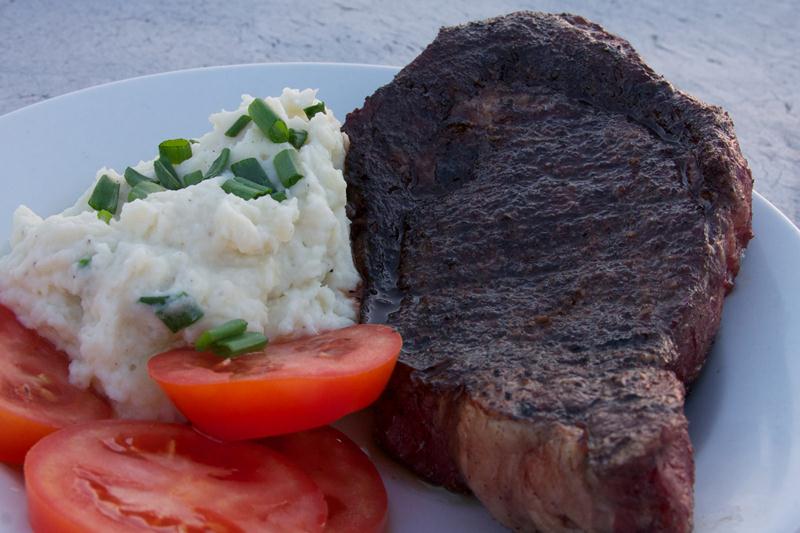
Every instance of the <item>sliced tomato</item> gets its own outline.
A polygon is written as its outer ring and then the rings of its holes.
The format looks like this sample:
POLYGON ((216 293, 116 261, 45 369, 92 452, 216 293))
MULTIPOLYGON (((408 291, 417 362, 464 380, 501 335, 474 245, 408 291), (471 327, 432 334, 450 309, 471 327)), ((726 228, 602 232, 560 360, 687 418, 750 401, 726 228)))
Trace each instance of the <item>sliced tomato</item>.
POLYGON ((28 449, 44 436, 64 426, 90 420, 108 418, 112 415, 110 407, 104 400, 90 391, 85 391, 71 385, 68 380, 68 357, 33 331, 25 328, 8 308, 0 306, 0 429, 0 461, 21 464, 28 449))
POLYGON ((387 521, 387 494, 381 477, 374 465, 362 450, 344 434, 332 427, 323 427, 303 432, 267 439, 263 442, 287 457, 309 474, 324 494, 328 507, 328 521, 325 529, 326 533, 378 533, 385 529, 387 521))
POLYGON ((225 440, 232 440, 263 437, 299 431, 331 423, 345 415, 363 408, 375 401, 385 387, 398 357, 402 343, 399 334, 389 326, 362 324, 288 342, 270 345, 262 351, 230 359, 222 359, 212 354, 186 349, 173 350, 153 357, 148 366, 151 377, 158 382, 176 406, 198 429, 211 436, 225 440))
POLYGON ((30 523, 37 533, 71 533, 165 531, 202 532, 317 532, 323 530, 327 514, 327 507, 322 493, 309 476, 287 459, 266 447, 251 443, 219 443, 202 436, 187 426, 149 422, 109 420, 68 427, 43 439, 31 449, 26 458, 24 467, 30 523))

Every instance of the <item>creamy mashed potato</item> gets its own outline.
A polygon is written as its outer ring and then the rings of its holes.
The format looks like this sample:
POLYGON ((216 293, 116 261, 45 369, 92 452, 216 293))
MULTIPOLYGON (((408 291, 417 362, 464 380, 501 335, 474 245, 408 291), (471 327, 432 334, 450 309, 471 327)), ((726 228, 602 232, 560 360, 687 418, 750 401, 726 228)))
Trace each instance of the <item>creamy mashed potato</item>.
MULTIPOLYGON (((357 311, 350 294, 360 281, 350 251, 343 163, 348 140, 330 111, 307 118, 302 110, 315 102, 315 91, 284 90, 281 96, 264 100, 291 128, 309 131, 307 143, 299 150, 299 171, 305 176, 286 192, 289 199, 279 202, 269 196, 247 201, 224 191, 219 186, 232 176, 229 166, 222 175, 180 190, 154 193, 141 200, 125 202, 108 225, 86 204, 94 185, 69 210, 44 219, 23 205, 14 214, 10 253, 0 259, 0 301, 12 308, 25 325, 34 328, 71 356, 70 381, 81 387, 95 386, 112 400, 119 416, 168 420, 178 416, 168 399, 147 376, 146 363, 150 356, 175 346, 191 344, 203 330, 237 317, 249 321, 249 330, 263 332, 269 339, 307 334, 353 324, 357 311), (155 294, 173 294, 183 291, 191 295, 203 310, 203 319, 174 335, 139 298, 155 294)), ((290 145, 271 143, 253 123, 234 139, 223 134, 246 110, 253 98, 244 95, 240 109, 211 115, 212 130, 192 145, 193 156, 175 167, 180 176, 199 169, 205 173, 224 148, 231 148, 230 163, 252 157, 258 158, 276 189, 281 190, 272 162, 274 155, 290 145)), ((96 176, 106 175, 121 184, 121 199, 127 198, 129 189, 120 173, 104 167, 96 176)), ((153 161, 139 163, 134 169, 153 177, 153 161)))

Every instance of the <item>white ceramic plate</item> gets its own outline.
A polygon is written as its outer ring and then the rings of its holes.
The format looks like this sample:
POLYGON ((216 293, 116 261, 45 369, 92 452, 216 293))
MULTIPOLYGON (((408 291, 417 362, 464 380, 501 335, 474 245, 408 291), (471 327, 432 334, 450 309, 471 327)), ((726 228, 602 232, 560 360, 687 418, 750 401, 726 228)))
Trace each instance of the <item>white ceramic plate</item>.
MULTIPOLYGON (((690 396, 687 409, 696 456, 696 530, 701 532, 796 531, 800 523, 800 231, 758 194, 754 198, 754 229, 756 237, 751 243, 734 291, 726 302, 722 326, 708 364, 690 396)), ((387 67, 329 64, 278 64, 238 66, 182 71, 110 84, 59 97, 0 117, 0 241, 9 234, 11 215, 17 204, 25 203, 41 214, 54 214, 73 202, 103 164, 119 169, 153 156, 158 142, 166 138, 202 135, 209 127, 206 118, 211 112, 238 106, 240 94, 275 95, 285 86, 320 88, 320 94, 341 120, 379 86, 389 81, 398 69, 387 67)), ((380 467, 390 495, 391 532, 480 532, 503 531, 474 500, 456 496, 421 483, 384 458, 370 443, 367 424, 359 418, 344 421, 342 427, 371 452, 380 467)), ((0 465, 0 532, 21 533, 29 531, 25 516, 25 496, 19 472, 0 465)))

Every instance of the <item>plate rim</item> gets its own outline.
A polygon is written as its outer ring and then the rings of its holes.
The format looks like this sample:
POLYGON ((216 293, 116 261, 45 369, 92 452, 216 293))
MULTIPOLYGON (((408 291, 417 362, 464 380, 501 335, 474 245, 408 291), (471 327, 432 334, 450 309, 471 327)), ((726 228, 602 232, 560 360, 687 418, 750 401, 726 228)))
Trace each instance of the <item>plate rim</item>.
POLYGON ((382 70, 399 72, 403 67, 392 65, 352 62, 320 61, 307 62, 303 61, 290 61, 284 62, 277 61, 273 62, 261 62, 239 63, 224 65, 215 65, 172 70, 146 74, 101 83, 74 90, 17 108, 0 115, 0 120, 53 102, 71 98, 88 93, 127 83, 188 73, 204 72, 264 67, 306 67, 310 66, 326 68, 343 67, 367 70, 382 70))

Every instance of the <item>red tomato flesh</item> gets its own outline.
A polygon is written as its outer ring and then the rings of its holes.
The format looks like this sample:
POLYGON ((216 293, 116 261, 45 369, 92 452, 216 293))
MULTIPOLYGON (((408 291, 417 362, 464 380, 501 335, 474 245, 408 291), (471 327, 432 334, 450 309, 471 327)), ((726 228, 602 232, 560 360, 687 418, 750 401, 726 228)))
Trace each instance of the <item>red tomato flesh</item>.
POLYGON ((0 306, 0 462, 22 463, 26 453, 38 440, 64 426, 86 421, 111 417, 112 413, 107 403, 93 392, 80 389, 70 384, 68 378, 68 357, 33 331, 25 328, 8 308, 0 306))
POLYGON ((301 339, 267 346, 263 351, 228 359, 190 349, 178 349, 152 357, 148 365, 150 375, 162 388, 181 412, 202 432, 219 439, 232 440, 264 437, 299 431, 327 424, 373 403, 386 386, 402 346, 400 335, 387 325, 361 324, 301 339))
POLYGON ((378 533, 385 529, 387 522, 387 494, 381 478, 376 468, 363 451, 343 433, 331 427, 322 427, 304 432, 266 439, 264 443, 284 455, 304 470, 315 482, 323 492, 328 506, 328 521, 325 529, 326 533, 378 533))
POLYGON ((186 426, 136 421, 103 421, 69 427, 44 438, 29 451, 24 464, 30 523, 37 533, 139 532, 146 530, 192 532, 318 532, 324 529, 327 509, 323 495, 310 477, 284 457, 266 447, 250 443, 219 443, 202 436, 186 426))

